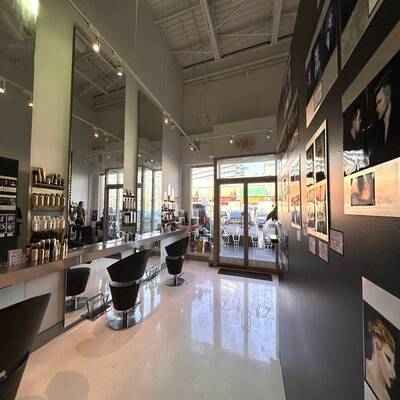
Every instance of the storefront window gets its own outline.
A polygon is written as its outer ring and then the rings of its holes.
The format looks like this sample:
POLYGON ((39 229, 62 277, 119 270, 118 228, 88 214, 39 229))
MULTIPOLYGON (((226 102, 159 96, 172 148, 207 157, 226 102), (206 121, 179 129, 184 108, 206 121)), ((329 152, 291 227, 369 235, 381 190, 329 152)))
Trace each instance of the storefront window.
POLYGON ((241 157, 237 158, 219 160, 217 164, 218 177, 219 179, 234 178, 246 178, 270 176, 276 176, 276 159, 275 155, 264 155, 262 156, 241 157))
POLYGON ((204 167, 193 167, 191 171, 191 216, 192 234, 191 251, 203 253, 207 253, 210 252, 211 248, 213 229, 214 203, 214 167, 210 166, 204 167))

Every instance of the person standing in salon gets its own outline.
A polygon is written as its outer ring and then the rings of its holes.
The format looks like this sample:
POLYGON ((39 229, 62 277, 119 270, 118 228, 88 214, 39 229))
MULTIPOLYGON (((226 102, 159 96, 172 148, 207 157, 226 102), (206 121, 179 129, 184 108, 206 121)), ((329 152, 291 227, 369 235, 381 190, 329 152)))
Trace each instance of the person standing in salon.
POLYGON ((75 221, 76 227, 76 240, 80 240, 81 232, 82 228, 85 224, 86 212, 85 214, 84 203, 85 202, 81 201, 78 203, 77 212, 77 216, 75 221))

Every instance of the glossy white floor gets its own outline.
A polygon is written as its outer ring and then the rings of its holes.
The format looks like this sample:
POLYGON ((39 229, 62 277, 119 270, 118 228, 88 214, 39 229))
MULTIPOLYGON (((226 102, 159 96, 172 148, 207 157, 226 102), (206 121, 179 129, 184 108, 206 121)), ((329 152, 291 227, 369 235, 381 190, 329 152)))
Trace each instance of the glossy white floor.
POLYGON ((139 325, 124 331, 113 331, 107 327, 104 316, 94 322, 86 321, 63 334, 32 354, 23 378, 17 398, 21 400, 101 400, 105 399, 176 400, 225 400, 247 399, 280 400, 284 398, 280 364, 277 354, 276 282, 272 282, 218 275, 217 270, 200 261, 186 261, 184 266, 186 283, 180 287, 168 287, 164 283, 168 275, 165 269, 156 282, 144 285, 141 295, 144 318, 139 325))

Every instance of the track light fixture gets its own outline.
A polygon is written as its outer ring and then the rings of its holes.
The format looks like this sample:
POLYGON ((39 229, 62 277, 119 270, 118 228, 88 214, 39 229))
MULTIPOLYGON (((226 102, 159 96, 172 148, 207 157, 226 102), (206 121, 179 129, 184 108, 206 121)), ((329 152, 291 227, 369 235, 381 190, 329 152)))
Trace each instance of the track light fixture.
POLYGON ((100 51, 101 46, 100 39, 101 38, 97 37, 96 38, 92 45, 93 50, 97 53, 101 52, 100 51))
POLYGON ((6 90, 6 82, 5 80, 1 80, 0 83, 0 94, 5 94, 6 90))
POLYGON ((191 152, 192 151, 193 152, 194 151, 194 147, 191 143, 189 146, 191 152))
POLYGON ((141 156, 140 152, 139 154, 138 152, 138 158, 142 157, 141 156))
POLYGON ((119 64, 116 69, 116 72, 118 76, 122 77, 123 75, 123 69, 121 65, 119 64))
POLYGON ((93 127, 94 135, 95 138, 99 138, 99 132, 97 128, 95 127, 93 127))
POLYGON ((171 123, 171 129, 174 130, 175 130, 175 125, 172 121, 171 123))
POLYGON ((233 144, 234 142, 234 137, 232 136, 229 141, 230 144, 233 144))
POLYGON ((29 97, 28 100, 28 106, 33 108, 33 106, 34 106, 32 97, 29 97))
POLYGON ((170 120, 169 116, 168 114, 164 114, 164 124, 167 125, 169 124, 170 120))

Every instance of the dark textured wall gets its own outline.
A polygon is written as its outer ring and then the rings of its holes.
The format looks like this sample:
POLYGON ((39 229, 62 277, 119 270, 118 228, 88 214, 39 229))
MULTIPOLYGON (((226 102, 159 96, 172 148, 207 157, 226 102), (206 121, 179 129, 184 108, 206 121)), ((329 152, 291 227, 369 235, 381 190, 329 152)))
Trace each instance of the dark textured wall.
MULTIPOLYGON (((288 215, 282 219, 289 231, 289 270, 282 272, 279 291, 280 351, 287 400, 363 400, 363 372, 362 303, 361 276, 365 277, 400 298, 400 219, 384 217, 373 217, 344 215, 343 181, 341 96, 376 49, 399 20, 400 14, 400 0, 385 0, 343 71, 339 71, 339 77, 309 127, 305 128, 305 61, 320 11, 316 9, 316 0, 301 0, 292 47, 292 68, 293 82, 299 93, 300 126, 300 142, 286 165, 286 170, 296 156, 301 154, 302 176, 302 213, 305 218, 305 145, 324 120, 327 119, 328 133, 330 215, 330 227, 344 232, 344 257, 329 250, 329 264, 308 252, 308 238, 302 235, 302 242, 296 241, 296 229, 289 226, 288 215)), ((282 116, 278 114, 278 127, 282 127, 282 116)))

